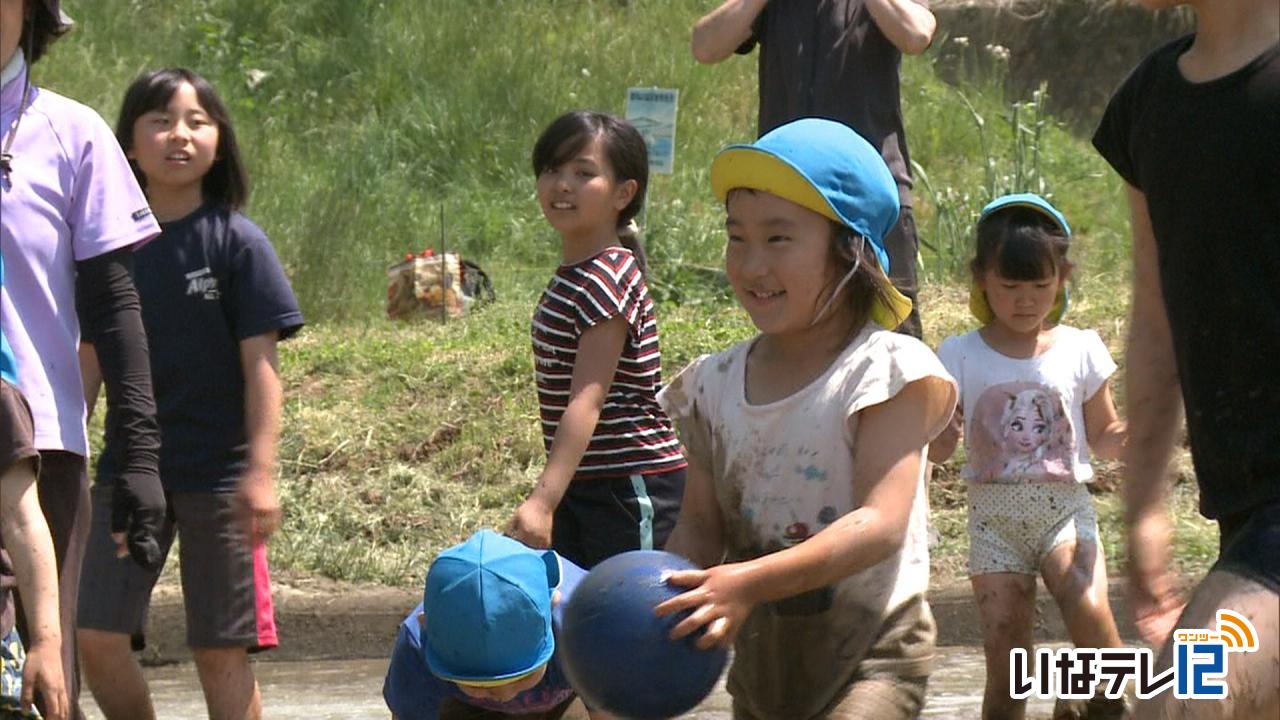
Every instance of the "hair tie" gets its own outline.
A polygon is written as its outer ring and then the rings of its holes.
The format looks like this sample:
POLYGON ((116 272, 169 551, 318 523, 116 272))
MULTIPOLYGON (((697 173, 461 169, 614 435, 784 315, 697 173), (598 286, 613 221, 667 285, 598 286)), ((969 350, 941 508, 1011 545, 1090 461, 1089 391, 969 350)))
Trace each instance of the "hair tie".
POLYGON ((617 237, 624 239, 633 239, 638 238, 640 234, 640 229, 634 218, 629 220, 623 225, 618 228, 617 233, 617 237))

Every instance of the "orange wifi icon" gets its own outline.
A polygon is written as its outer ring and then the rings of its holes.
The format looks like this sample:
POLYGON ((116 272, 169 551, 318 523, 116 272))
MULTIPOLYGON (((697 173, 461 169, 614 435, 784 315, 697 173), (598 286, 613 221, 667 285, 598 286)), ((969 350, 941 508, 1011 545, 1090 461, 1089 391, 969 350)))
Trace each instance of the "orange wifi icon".
POLYGON ((1224 642, 1230 652, 1252 652, 1258 650, 1258 639, 1255 629, 1246 617, 1230 610, 1219 609, 1217 613, 1217 620, 1220 639, 1224 642))

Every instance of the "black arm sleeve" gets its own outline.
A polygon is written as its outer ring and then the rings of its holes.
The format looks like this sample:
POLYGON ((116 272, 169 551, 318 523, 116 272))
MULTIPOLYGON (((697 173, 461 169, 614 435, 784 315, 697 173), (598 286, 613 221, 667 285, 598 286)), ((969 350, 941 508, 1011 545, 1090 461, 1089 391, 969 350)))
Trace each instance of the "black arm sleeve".
POLYGON ((108 406, 105 430, 123 450, 123 473, 158 477, 158 461, 160 437, 152 388, 148 345, 142 321, 140 300, 133 282, 131 249, 126 248, 78 262, 76 302, 83 338, 94 345, 106 386, 108 406))

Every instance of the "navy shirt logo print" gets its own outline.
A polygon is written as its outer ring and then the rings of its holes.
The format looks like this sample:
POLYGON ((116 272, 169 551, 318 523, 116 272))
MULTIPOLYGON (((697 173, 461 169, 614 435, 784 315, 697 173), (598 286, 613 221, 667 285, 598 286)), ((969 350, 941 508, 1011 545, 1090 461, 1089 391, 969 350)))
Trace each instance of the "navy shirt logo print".
POLYGON ((187 280, 186 295, 202 297, 206 300, 217 300, 221 297, 217 278, 212 275, 210 267, 205 267, 185 274, 185 279, 187 280))

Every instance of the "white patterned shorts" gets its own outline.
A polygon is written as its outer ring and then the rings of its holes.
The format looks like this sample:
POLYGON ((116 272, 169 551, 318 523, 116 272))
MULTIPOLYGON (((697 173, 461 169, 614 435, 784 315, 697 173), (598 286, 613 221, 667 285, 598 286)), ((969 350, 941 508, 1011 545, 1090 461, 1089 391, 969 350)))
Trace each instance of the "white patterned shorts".
POLYGON ((999 572, 1038 575, 1042 561, 1055 547, 1066 542, 1076 541, 1099 544, 1098 522, 1091 497, 1084 483, 1029 483, 1007 484, 970 482, 968 487, 969 574, 973 576, 999 572))

